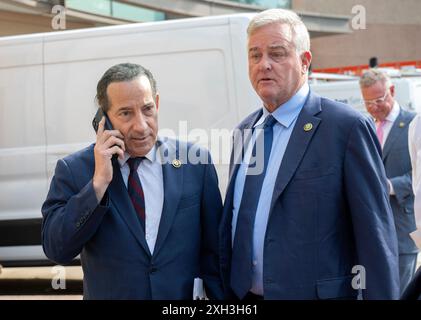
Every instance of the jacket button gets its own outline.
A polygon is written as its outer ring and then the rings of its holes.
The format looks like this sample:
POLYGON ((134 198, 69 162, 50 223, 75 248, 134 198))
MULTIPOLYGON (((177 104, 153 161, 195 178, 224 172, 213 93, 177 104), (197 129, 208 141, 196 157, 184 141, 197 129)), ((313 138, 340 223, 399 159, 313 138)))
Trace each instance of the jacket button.
POLYGON ((157 270, 157 268, 155 267, 151 267, 149 271, 150 274, 152 274, 156 272, 157 270))

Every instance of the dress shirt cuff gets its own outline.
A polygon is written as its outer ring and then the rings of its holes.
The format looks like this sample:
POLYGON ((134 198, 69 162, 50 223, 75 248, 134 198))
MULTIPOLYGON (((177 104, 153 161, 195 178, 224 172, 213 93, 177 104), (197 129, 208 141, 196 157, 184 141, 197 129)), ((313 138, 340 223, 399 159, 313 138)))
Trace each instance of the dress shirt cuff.
POLYGON ((409 234, 413 240, 418 248, 421 249, 421 229, 418 229, 409 234))
POLYGON ((389 188, 389 195, 396 195, 395 191, 394 190, 392 182, 388 179, 387 182, 388 180, 389 188))

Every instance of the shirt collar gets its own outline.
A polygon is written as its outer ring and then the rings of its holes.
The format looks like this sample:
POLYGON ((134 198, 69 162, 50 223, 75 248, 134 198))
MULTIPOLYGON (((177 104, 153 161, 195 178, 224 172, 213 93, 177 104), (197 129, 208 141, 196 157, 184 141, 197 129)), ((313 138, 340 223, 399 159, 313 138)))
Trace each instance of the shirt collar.
POLYGON ((393 123, 397 118, 399 116, 400 110, 399 104, 398 104, 395 100, 391 111, 386 118, 386 120, 393 123))
MULTIPOLYGON (((152 148, 144 157, 152 163, 155 162, 156 158, 156 147, 155 144, 152 148)), ((123 167, 127 161, 131 156, 126 152, 125 151, 123 160, 122 160, 118 158, 118 160, 120 167, 123 167)))
POLYGON ((286 102, 278 107, 272 114, 263 106, 263 114, 253 127, 255 127, 263 123, 267 116, 270 114, 282 125, 287 128, 292 124, 297 117, 301 110, 304 105, 310 90, 307 82, 305 82, 301 88, 297 92, 297 93, 286 102))

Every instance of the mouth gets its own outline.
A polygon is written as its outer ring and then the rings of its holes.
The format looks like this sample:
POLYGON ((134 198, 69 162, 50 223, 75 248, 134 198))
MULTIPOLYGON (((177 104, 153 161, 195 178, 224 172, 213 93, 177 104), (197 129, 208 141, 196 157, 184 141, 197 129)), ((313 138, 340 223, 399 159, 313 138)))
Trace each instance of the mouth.
POLYGON ((136 143, 140 143, 144 142, 148 140, 149 136, 144 136, 146 137, 135 137, 129 138, 136 143))
POLYGON ((275 81, 271 78, 261 78, 258 82, 258 83, 262 83, 264 84, 272 82, 273 82, 275 81))

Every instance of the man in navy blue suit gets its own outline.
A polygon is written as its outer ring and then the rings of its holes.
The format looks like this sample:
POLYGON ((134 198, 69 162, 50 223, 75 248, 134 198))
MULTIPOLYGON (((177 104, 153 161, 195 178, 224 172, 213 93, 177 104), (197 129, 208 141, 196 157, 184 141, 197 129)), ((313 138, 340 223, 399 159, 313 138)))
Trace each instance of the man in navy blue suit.
POLYGON ((408 129, 410 123, 416 114, 402 109, 394 98, 395 94, 395 87, 386 73, 376 69, 370 69, 363 74, 360 80, 361 91, 367 110, 375 121, 377 135, 382 148, 382 157, 389 185, 389 194, 398 238, 400 281, 400 289, 402 294, 414 274, 416 267, 418 249, 410 235, 416 228, 414 212, 414 195, 412 189, 412 170, 408 144, 408 129))
POLYGON ((186 157, 194 146, 174 140, 157 137, 159 97, 153 75, 140 65, 126 63, 113 66, 105 72, 97 86, 97 99, 100 107, 107 114, 113 128, 104 128, 105 116, 99 124, 96 143, 59 161, 45 202, 42 208, 43 217, 42 238, 43 247, 47 257, 60 264, 67 264, 80 254, 84 275, 84 299, 192 299, 194 278, 202 277, 208 298, 223 298, 218 251, 218 225, 221 217, 222 203, 218 187, 216 172, 207 151, 202 149, 197 150, 206 162, 191 164, 186 157))
POLYGON ((396 232, 389 202, 387 182, 380 154, 380 148, 372 122, 348 106, 319 96, 310 90, 307 80, 311 59, 309 34, 301 19, 290 10, 272 9, 257 14, 248 26, 248 53, 250 81, 263 102, 263 106, 240 123, 235 133, 229 182, 220 229, 221 249, 221 267, 224 277, 224 286, 228 297, 247 300, 270 299, 356 299, 361 291, 363 299, 398 299, 399 292, 398 254, 396 232))

